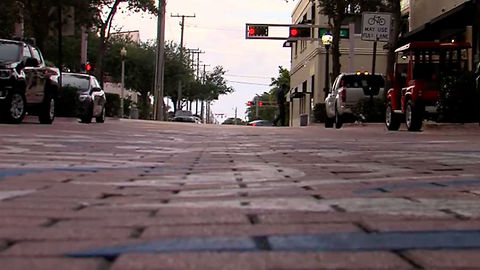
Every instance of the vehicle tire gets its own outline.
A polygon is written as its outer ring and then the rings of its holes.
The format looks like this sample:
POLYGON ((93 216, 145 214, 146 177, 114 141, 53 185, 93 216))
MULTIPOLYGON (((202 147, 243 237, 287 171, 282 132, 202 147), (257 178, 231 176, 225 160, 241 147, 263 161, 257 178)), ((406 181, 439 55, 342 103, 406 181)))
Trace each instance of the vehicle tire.
POLYGON ((336 129, 340 129, 341 128, 343 124, 343 120, 341 114, 340 116, 337 110, 338 109, 335 109, 335 127, 336 129))
POLYGON ((12 91, 7 95, 6 102, 7 106, 2 110, 2 114, 4 114, 5 118, 5 119, 8 123, 17 124, 21 122, 24 118, 26 114, 26 99, 24 94, 18 92, 12 91))
POLYGON ((82 123, 86 123, 87 124, 91 123, 93 115, 93 106, 90 106, 90 107, 85 114, 80 117, 82 123))
POLYGON ((386 107, 385 118, 385 122, 387 129, 391 131, 395 131, 399 129, 401 122, 399 116, 396 114, 395 114, 393 110, 390 102, 389 101, 386 107))
POLYGON ((405 117, 407 128, 410 131, 418 131, 420 130, 422 126, 423 116, 423 107, 419 106, 414 106, 412 101, 410 100, 409 100, 406 107, 405 112, 405 117))
POLYGON ((39 113, 39 122, 42 124, 52 124, 54 120, 55 116, 55 99, 52 95, 48 94, 47 96, 46 94, 44 101, 41 105, 41 107, 39 113))
POLYGON ((333 128, 334 122, 335 122, 335 118, 329 118, 328 115, 325 119, 325 128, 333 128))
POLYGON ((101 114, 97 117, 96 118, 96 122, 99 123, 104 123, 105 121, 105 108, 102 108, 102 110, 101 114))

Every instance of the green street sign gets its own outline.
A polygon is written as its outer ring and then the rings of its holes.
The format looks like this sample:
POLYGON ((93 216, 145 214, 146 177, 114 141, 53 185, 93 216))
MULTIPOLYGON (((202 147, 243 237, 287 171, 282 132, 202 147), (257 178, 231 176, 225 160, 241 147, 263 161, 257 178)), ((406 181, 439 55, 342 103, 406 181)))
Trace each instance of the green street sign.
MULTIPOLYGON (((340 32, 340 38, 348 39, 349 37, 349 29, 341 29, 340 32)), ((327 29, 323 28, 319 28, 319 36, 320 38, 327 33, 327 29)))

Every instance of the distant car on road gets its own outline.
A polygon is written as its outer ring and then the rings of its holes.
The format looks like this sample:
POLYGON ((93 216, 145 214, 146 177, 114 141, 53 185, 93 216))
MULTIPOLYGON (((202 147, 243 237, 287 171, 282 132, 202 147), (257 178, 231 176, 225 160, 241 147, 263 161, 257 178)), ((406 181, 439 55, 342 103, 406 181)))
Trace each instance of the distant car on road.
POLYGON ((91 123, 93 117, 95 117, 97 123, 103 123, 105 120, 105 110, 106 96, 97 79, 93 76, 88 74, 72 73, 62 73, 62 86, 76 88, 77 90, 77 97, 76 103, 77 115, 83 123, 91 123))
POLYGON ((200 124, 201 122, 201 121, 198 117, 194 116, 176 116, 171 120, 174 122, 183 122, 196 123, 200 124))
POLYGON ((46 66, 45 61, 39 49, 30 43, 19 41, 0 39, 0 118, 9 123, 21 123, 27 112, 34 115, 38 115, 40 124, 50 124, 54 121, 55 113, 55 104, 57 100, 58 92, 58 87, 59 69, 46 66))
POLYGON ((341 128, 347 116, 356 116, 353 110, 360 100, 368 98, 377 99, 384 99, 385 81, 382 75, 365 73, 341 73, 335 80, 333 86, 325 100, 326 108, 326 114, 325 127, 330 128, 335 124, 335 128, 341 128))
POLYGON ((267 120, 255 120, 250 122, 247 124, 250 126, 274 126, 273 123, 267 120))

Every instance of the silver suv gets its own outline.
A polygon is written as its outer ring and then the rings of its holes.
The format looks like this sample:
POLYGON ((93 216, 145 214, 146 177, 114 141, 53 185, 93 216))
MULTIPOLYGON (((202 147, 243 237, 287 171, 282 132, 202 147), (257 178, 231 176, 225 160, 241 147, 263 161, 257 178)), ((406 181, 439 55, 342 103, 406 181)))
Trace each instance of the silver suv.
POLYGON ((325 100, 326 108, 326 112, 325 127, 330 128, 335 124, 335 128, 341 128, 347 116, 359 116, 354 114, 354 109, 362 99, 384 99, 384 93, 385 81, 382 75, 376 74, 374 75, 366 73, 341 73, 335 80, 333 86, 325 100))

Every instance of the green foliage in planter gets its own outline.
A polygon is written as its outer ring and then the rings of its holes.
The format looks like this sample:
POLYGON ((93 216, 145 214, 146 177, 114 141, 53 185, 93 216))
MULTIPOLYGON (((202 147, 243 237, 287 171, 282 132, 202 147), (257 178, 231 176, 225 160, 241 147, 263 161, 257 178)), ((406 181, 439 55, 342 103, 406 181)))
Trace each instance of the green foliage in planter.
POLYGON ((472 122, 478 120, 479 93, 475 86, 475 78, 473 72, 465 72, 457 74, 444 76, 440 79, 440 96, 437 109, 439 114, 438 119, 439 122, 448 122, 459 123, 472 122))

